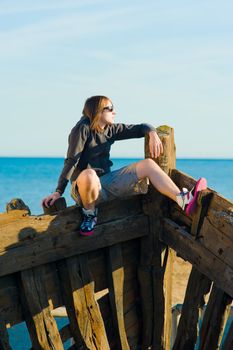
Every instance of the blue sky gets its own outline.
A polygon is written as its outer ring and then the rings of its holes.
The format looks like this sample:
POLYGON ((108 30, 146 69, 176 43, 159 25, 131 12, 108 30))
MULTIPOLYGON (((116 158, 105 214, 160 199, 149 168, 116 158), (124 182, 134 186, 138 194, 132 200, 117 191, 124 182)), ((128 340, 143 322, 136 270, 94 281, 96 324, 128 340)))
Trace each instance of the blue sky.
MULTIPOLYGON (((64 156, 67 148, 67 139, 69 132, 80 116, 85 99, 91 95, 102 94, 109 96, 116 106, 117 117, 116 121, 127 123, 136 123, 147 122, 156 126, 166 124, 174 127, 178 157, 220 157, 233 158, 233 143, 232 139, 233 121, 233 2, 225 0, 169 1, 153 0, 137 1, 122 0, 112 1, 106 0, 0 1, 0 116, 1 120, 0 137, 0 156, 64 156)), ((143 140, 119 141, 113 146, 112 157, 143 157, 143 140)))

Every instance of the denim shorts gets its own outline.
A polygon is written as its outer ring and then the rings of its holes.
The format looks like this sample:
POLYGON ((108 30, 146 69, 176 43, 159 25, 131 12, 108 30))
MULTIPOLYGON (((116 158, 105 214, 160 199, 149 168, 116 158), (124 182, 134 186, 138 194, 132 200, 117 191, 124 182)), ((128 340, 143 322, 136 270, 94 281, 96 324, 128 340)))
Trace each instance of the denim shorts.
MULTIPOLYGON (((139 180, 136 173, 136 163, 126 166, 114 171, 108 173, 100 177, 101 189, 98 197, 96 203, 97 205, 103 202, 110 201, 117 198, 123 198, 138 194, 143 194, 147 193, 148 189, 149 179, 147 178, 141 179, 139 180)), ((77 205, 82 206, 81 198, 78 191, 78 188, 74 180, 71 187, 71 197, 73 198, 77 205)))

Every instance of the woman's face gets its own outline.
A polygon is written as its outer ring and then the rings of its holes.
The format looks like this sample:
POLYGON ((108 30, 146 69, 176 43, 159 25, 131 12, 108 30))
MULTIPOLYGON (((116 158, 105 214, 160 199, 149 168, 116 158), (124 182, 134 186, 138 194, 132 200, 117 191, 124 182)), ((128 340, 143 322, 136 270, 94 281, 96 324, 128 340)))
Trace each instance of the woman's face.
POLYGON ((102 112, 101 116, 99 120, 99 126, 103 129, 105 126, 110 124, 110 125, 114 123, 114 118, 116 114, 116 113, 113 106, 112 102, 109 100, 108 100, 102 110, 102 112))

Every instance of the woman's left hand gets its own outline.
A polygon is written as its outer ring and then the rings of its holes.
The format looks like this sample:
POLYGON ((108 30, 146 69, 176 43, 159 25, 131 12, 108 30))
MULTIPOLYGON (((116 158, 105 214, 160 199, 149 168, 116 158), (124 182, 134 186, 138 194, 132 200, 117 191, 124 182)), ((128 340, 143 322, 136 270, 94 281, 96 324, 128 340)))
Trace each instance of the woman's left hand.
POLYGON ((163 146, 161 141, 158 135, 155 131, 150 131, 149 134, 149 150, 151 158, 154 158, 152 159, 159 157, 163 152, 163 146))

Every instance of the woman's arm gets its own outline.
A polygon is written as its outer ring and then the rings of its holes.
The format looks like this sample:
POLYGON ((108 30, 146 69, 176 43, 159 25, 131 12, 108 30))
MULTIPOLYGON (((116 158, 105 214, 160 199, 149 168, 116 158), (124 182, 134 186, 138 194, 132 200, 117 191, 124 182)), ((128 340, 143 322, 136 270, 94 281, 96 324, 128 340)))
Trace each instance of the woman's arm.
POLYGON ((42 205, 45 205, 47 207, 53 205, 56 200, 61 197, 66 187, 68 182, 72 175, 74 170, 78 163, 83 150, 87 139, 89 135, 89 129, 88 125, 78 123, 72 130, 69 136, 68 144, 69 143, 66 159, 64 161, 64 165, 58 180, 58 183, 55 192, 51 194, 42 200, 42 205))
POLYGON ((60 193, 61 194, 63 194, 68 182, 73 174, 74 170, 78 163, 85 145, 87 139, 89 135, 89 126, 85 124, 80 124, 78 123, 72 130, 69 136, 68 142, 69 144, 66 158, 64 161, 64 165, 58 180, 58 185, 57 183, 56 191, 60 193))
POLYGON ((162 152, 163 154, 163 148, 162 143, 158 136, 155 128, 149 124, 144 123, 142 124, 134 125, 118 124, 114 124, 112 125, 112 129, 114 141, 119 140, 144 137, 147 134, 149 134, 149 146, 150 156, 153 158, 157 158, 162 152))
POLYGON ((151 131, 155 131, 156 133, 156 130, 152 125, 144 123, 140 124, 133 124, 129 125, 120 123, 116 123, 111 125, 111 130, 114 141, 126 139, 136 138, 140 138, 145 136, 145 135, 151 131))

